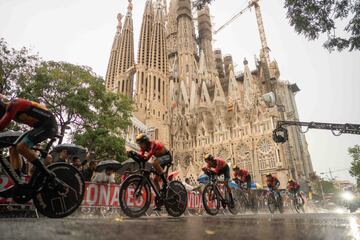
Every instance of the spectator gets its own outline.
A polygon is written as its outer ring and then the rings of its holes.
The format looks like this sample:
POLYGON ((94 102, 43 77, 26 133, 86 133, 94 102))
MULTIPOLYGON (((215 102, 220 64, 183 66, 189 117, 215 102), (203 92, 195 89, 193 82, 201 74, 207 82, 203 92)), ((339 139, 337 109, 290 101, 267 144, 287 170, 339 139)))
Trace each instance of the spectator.
POLYGON ((195 188, 191 185, 190 180, 189 178, 186 178, 184 183, 183 184, 185 187, 187 191, 191 191, 195 188))
POLYGON ((60 153, 59 152, 59 157, 57 161, 57 162, 61 162, 68 163, 68 153, 66 149, 62 149, 60 153))
POLYGON ((99 172, 101 173, 96 173, 96 174, 92 180, 92 182, 99 183, 115 183, 115 176, 114 171, 110 168, 106 168, 105 171, 99 172))
POLYGON ((80 171, 82 171, 82 166, 80 158, 78 156, 74 156, 72 160, 72 165, 80 171))
POLYGON ((92 178, 96 167, 96 162, 94 161, 90 161, 88 167, 83 170, 83 174, 85 182, 86 181, 91 181, 92 178))

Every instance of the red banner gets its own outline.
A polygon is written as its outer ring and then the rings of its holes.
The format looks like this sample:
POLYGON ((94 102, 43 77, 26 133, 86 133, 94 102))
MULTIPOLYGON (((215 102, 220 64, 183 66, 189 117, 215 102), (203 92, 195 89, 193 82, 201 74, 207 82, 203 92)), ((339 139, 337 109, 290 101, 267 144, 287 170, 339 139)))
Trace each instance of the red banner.
MULTIPOLYGON (((83 201, 81 206, 104 206, 119 207, 119 194, 120 186, 115 184, 99 184, 87 182, 86 184, 86 188, 83 201)), ((125 201, 127 201, 127 206, 132 207, 137 207, 142 206, 145 202, 147 197, 144 192, 141 197, 135 198, 133 195, 133 189, 128 189, 127 193, 125 197, 125 201)), ((195 208, 203 208, 201 194, 190 192, 188 192, 188 208, 192 209, 195 208)), ((153 205, 155 195, 152 193, 151 198, 151 202, 153 205)))
MULTIPOLYGON (((115 184, 100 184, 96 183, 86 182, 85 187, 85 191, 82 206, 91 206, 98 207, 102 206, 115 207, 120 207, 120 200, 119 198, 120 186, 115 184)), ((133 189, 128 189, 127 193, 125 197, 125 201, 127 201, 127 206, 132 207, 137 207, 141 206, 145 203, 146 197, 144 192, 141 197, 135 198, 133 195, 133 189)), ((188 192, 188 209, 194 209, 203 208, 202 199, 201 194, 192 192, 188 192)), ((0 175, 0 191, 3 191, 13 186, 13 182, 8 176, 4 175, 0 175)), ((10 198, 0 198, 0 204, 10 204, 15 202, 10 198)), ((151 195, 151 204, 155 203, 154 202, 155 195, 153 192, 151 195)), ((28 178, 25 178, 26 181, 28 178)))
MULTIPOLYGON (((6 175, 0 175, 0 192, 4 191, 12 187, 14 184, 13 180, 6 175)), ((0 204, 15 204, 15 203, 12 198, 6 198, 0 197, 0 204)), ((25 182, 27 182, 29 180, 29 176, 24 176, 22 180, 25 182)))

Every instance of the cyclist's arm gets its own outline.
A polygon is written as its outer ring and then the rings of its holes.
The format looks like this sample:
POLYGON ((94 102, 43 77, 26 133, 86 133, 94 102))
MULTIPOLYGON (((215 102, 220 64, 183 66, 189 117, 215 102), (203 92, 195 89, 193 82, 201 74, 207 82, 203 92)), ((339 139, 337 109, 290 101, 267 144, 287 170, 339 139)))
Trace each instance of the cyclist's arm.
POLYGON ((15 116, 16 114, 16 109, 17 105, 15 101, 14 101, 12 102, 11 102, 7 109, 7 110, 4 116, 1 118, 0 123, 0 131, 3 131, 8 125, 15 116))

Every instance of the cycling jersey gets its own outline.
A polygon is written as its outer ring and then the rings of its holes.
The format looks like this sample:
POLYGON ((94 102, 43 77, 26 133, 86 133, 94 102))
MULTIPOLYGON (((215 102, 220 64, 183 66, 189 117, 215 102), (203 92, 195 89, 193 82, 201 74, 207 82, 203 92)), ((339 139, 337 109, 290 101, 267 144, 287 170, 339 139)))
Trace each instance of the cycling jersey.
POLYGON ((53 117, 52 113, 45 107, 35 102, 30 101, 23 99, 18 98, 11 101, 8 106, 5 113, 2 117, 0 121, 0 132, 13 120, 16 122, 27 125, 33 127, 41 126, 40 125, 53 117))
POLYGON ((157 141, 150 141, 149 146, 147 149, 141 148, 140 155, 146 158, 146 160, 148 160, 153 156, 155 156, 157 158, 161 157, 165 155, 169 154, 169 152, 162 143, 161 143, 157 141), (146 155, 144 154, 147 153, 146 155))
POLYGON ((280 181, 275 177, 273 177, 269 180, 267 180, 267 186, 271 189, 275 190, 279 188, 280 184, 280 181))
POLYGON ((27 125, 34 128, 29 131, 23 134, 20 138, 16 140, 15 144, 22 142, 26 144, 30 148, 39 143, 49 138, 54 137, 57 133, 58 127, 54 115, 44 106, 38 103, 19 98, 11 101, 7 107, 5 112, 2 117, 0 121, 0 131, 7 127, 12 120, 19 123, 27 125))
POLYGON ((235 170, 233 174, 234 178, 239 178, 242 182, 246 182, 248 177, 249 176, 250 176, 249 172, 247 170, 243 169, 240 169, 236 171, 235 170))
POLYGON ((217 174, 219 174, 220 170, 224 168, 226 166, 228 166, 226 162, 225 161, 225 160, 218 158, 214 158, 214 162, 216 163, 212 164, 208 163, 207 164, 205 168, 210 169, 214 169, 213 171, 217 174))
POLYGON ((288 183, 287 190, 288 188, 288 191, 292 192, 296 192, 300 189, 300 185, 296 182, 295 181, 291 183, 288 183))
POLYGON ((236 171, 235 170, 233 174, 234 178, 239 180, 240 182, 240 184, 247 183, 246 187, 248 188, 246 189, 250 189, 251 187, 251 176, 247 170, 243 169, 240 169, 236 171))

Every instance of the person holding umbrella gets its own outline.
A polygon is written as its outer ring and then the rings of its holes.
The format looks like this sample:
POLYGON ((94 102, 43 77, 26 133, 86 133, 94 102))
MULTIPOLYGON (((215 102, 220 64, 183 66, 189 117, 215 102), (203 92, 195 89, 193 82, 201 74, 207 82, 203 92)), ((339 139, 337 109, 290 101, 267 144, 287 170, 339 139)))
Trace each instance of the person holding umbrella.
MULTIPOLYGON (((151 141, 147 135, 141 132, 136 138, 136 142, 140 148, 140 155, 147 161, 154 157, 154 160, 152 164, 156 171, 159 176, 155 176, 154 181, 154 185, 157 191, 160 191, 160 187, 159 183, 160 177, 163 182, 162 192, 166 189, 167 184, 167 180, 164 171, 164 167, 172 162, 172 157, 170 153, 163 144, 158 141, 151 141)), ((155 210, 161 210, 161 206, 156 206, 155 210)))

